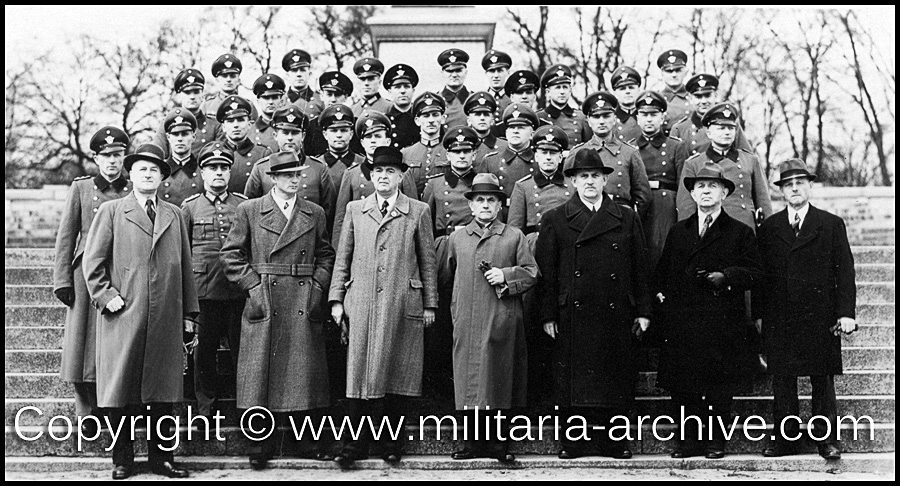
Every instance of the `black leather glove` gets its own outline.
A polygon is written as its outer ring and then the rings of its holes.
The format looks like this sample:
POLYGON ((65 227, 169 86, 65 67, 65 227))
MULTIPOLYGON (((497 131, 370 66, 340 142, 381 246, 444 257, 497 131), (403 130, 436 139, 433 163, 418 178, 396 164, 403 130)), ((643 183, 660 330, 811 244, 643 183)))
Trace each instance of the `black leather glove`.
POLYGON ((54 292, 58 300, 68 307, 73 307, 75 300, 75 292, 73 287, 64 287, 58 289, 54 292))

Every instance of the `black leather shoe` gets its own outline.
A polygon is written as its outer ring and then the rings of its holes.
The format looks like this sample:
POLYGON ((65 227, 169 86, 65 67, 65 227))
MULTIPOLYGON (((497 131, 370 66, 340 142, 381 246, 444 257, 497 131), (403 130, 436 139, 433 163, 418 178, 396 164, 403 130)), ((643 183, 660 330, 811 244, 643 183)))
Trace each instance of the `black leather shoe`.
POLYGON ((463 449, 455 451, 451 453, 451 458, 455 460, 466 460, 473 459, 477 458, 477 454, 475 450, 468 447, 463 448, 463 449))
POLYGON ((558 459, 574 459, 582 456, 574 450, 568 449, 562 449, 558 454, 558 459))
POLYGON ((705 457, 708 459, 719 459, 724 458, 726 454, 723 446, 721 449, 720 447, 715 445, 707 446, 705 457))
POLYGON ((613 458, 620 459, 631 459, 633 455, 628 445, 624 445, 622 446, 609 446, 605 448, 602 455, 613 458))
POLYGON ((705 456, 705 451, 701 447, 697 446, 680 445, 671 453, 671 457, 679 459, 686 458, 701 456, 705 456))
POLYGON ((165 476, 171 478, 186 478, 189 476, 189 472, 185 469, 179 468, 171 461, 163 461, 161 463, 151 464, 150 471, 155 474, 165 476))
POLYGON ((827 444, 823 445, 818 445, 818 451, 820 456, 827 460, 837 460, 841 458, 841 452, 839 448, 834 444, 827 444))
POLYGON ((126 479, 131 476, 132 472, 132 467, 124 466, 116 466, 112 472, 112 480, 122 480, 126 479))
POLYGON ((368 457, 357 454, 350 452, 343 451, 334 456, 333 461, 338 464, 342 468, 347 468, 353 465, 354 461, 365 459, 368 457))
POLYGON ((266 468, 268 460, 272 458, 270 454, 253 454, 249 456, 249 462, 252 469, 257 470, 261 470, 266 468))
POLYGON ((498 453, 495 457, 500 463, 505 464, 511 464, 515 462, 516 458, 514 455, 508 452, 504 452, 498 453))
POLYGON ((382 461, 383 459, 386 463, 393 464, 397 464, 401 461, 402 455, 396 452, 386 452, 381 455, 382 461))
POLYGON ((795 450, 791 447, 785 444, 780 443, 776 443, 770 445, 763 450, 762 455, 765 457, 779 457, 788 456, 796 454, 795 450))

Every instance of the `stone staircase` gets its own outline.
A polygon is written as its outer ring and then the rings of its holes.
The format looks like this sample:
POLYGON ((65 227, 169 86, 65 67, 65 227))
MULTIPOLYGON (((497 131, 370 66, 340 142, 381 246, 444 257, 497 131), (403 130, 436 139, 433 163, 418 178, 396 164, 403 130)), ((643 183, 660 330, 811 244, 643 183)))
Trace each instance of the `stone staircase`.
MULTIPOLYGON (((6 461, 8 470, 60 470, 104 468, 109 464, 95 458, 108 455, 109 437, 106 433, 96 441, 79 443, 75 434, 65 438, 65 422, 58 419, 49 430, 62 438, 50 439, 47 425, 52 416, 74 417, 73 389, 58 378, 65 310, 52 294, 52 249, 6 249, 6 294, 5 313, 6 331, 5 389, 6 461), (44 432, 39 440, 24 440, 14 429, 16 414, 26 406, 38 407, 44 415, 23 411, 19 421, 19 432, 26 437, 44 432)), ((889 246, 854 246, 858 292, 857 315, 861 330, 845 338, 843 352, 845 375, 836 378, 839 412, 844 415, 870 416, 874 425, 862 427, 858 439, 849 438, 850 424, 842 426, 841 443, 845 452, 876 453, 861 461, 850 455, 862 469, 871 471, 873 461, 881 469, 887 460, 892 469, 895 444, 895 252, 892 235, 889 246)), ((182 420, 180 431, 179 460, 198 462, 203 467, 234 467, 229 456, 243 456, 249 443, 237 426, 239 420, 233 399, 224 401, 224 440, 197 439, 198 430, 185 427, 188 401, 177 408, 182 420)), ((739 429, 729 447, 733 454, 753 454, 737 462, 741 469, 769 470, 773 467, 804 470, 811 464, 825 464, 816 456, 808 456, 809 464, 802 466, 790 461, 768 462, 757 455, 765 442, 748 441, 739 429)), ((639 461, 652 465, 635 467, 676 467, 667 454, 673 445, 653 437, 648 419, 642 427, 632 426, 632 449, 637 454, 648 454, 639 461)), ((656 372, 647 365, 640 375, 635 413, 653 417, 671 412, 667 393, 655 386, 656 372)), ((771 381, 760 376, 751 394, 735 399, 734 413, 742 417, 758 414, 771 424, 771 381)), ((434 425, 426 426, 425 440, 410 440, 406 446, 407 454, 426 456, 447 456, 456 446, 446 426, 439 441, 435 436, 434 425)), ((419 398, 407 412, 408 435, 418 437, 418 416, 452 414, 452 404, 419 398)), ((544 435, 540 439, 515 443, 512 451, 521 454, 555 454, 558 448, 549 420, 543 430, 534 425, 532 433, 544 435)), ((801 415, 806 420, 810 415, 810 391, 808 379, 800 379, 801 415)), ((526 410, 528 416, 553 413, 551 405, 539 404, 526 410)), ((146 453, 144 441, 136 441, 137 453, 146 453)), ((227 356, 221 351, 222 372, 227 372, 227 356)), ((804 452, 815 452, 813 443, 803 442, 804 452)), ((878 242, 869 235, 852 243, 878 242)), ((595 467, 629 467, 605 462, 595 467)), ((674 427, 660 425, 664 435, 674 427)), ((293 452, 288 445, 282 452, 287 455, 293 452)), ((716 462, 705 467, 721 467, 716 462)))

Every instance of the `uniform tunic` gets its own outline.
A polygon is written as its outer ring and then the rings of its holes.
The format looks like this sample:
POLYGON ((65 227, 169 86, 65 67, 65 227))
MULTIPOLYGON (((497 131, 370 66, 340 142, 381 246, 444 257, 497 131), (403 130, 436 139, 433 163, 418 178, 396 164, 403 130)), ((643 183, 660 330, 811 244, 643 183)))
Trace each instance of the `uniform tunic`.
POLYGON ((311 120, 317 119, 319 115, 324 109, 324 104, 319 94, 315 92, 308 86, 301 91, 296 91, 289 87, 284 98, 286 102, 296 106, 311 120))
POLYGON ((570 148, 592 139, 593 133, 587 120, 584 114, 567 105, 561 110, 549 103, 546 109, 537 112, 539 119, 546 123, 551 124, 560 128, 567 134, 570 148))
POLYGON ((632 208, 636 205, 639 213, 643 216, 649 208, 651 197, 651 190, 644 164, 636 147, 616 140, 604 141, 595 136, 587 143, 574 147, 564 162, 564 167, 569 168, 573 163, 575 154, 580 150, 591 149, 598 151, 605 166, 615 168, 609 176, 604 192, 611 195, 616 202, 632 208))
POLYGON ((203 191, 203 182, 196 156, 192 155, 181 165, 178 164, 171 155, 165 162, 171 167, 171 175, 163 181, 158 190, 158 197, 165 201, 180 207, 181 203, 187 198, 203 191))
POLYGON ((92 177, 86 176, 75 179, 69 191, 56 239, 53 278, 53 291, 63 288, 74 288, 75 300, 71 309, 67 307, 60 376, 64 381, 72 383, 96 382, 96 331, 97 311, 92 305, 82 269, 82 259, 89 230, 100 205, 105 202, 123 197, 131 192, 131 185, 124 175, 110 182, 101 175, 92 177))
POLYGON ((317 157, 312 157, 312 159, 318 161, 326 166, 336 193, 340 187, 345 171, 356 164, 362 163, 366 158, 349 150, 340 157, 329 151, 317 157))
POLYGON ((449 164, 446 154, 446 150, 441 143, 441 139, 437 139, 428 143, 422 140, 415 144, 402 150, 403 160, 411 167, 408 171, 417 188, 418 194, 422 194, 424 190, 427 178, 437 174, 442 174, 449 164))
POLYGON ((432 176, 427 182, 423 196, 423 200, 429 205, 434 223, 434 234, 436 242, 442 238, 448 236, 454 231, 468 224, 473 218, 472 212, 469 206, 469 200, 465 198, 464 193, 470 190, 476 173, 471 167, 465 174, 459 176, 448 167, 443 174, 432 176))
MULTIPOLYGON (((198 127, 195 132, 194 139, 191 145, 191 154, 197 158, 202 147, 208 143, 214 141, 224 141, 225 137, 220 124, 216 121, 215 117, 208 117, 201 110, 196 113, 191 112, 197 118, 198 127)), ((158 127, 153 142, 161 147, 168 156, 171 152, 165 130, 163 120, 158 127)))
POLYGON ((226 146, 230 149, 234 151, 234 163, 231 170, 231 176, 228 187, 229 192, 243 193, 252 172, 253 166, 260 160, 268 156, 272 153, 267 147, 257 145, 248 137, 236 145, 230 140, 226 142, 226 146))
POLYGON ((507 149, 508 145, 507 141, 499 138, 490 133, 488 136, 480 140, 481 142, 476 151, 474 162, 474 166, 477 172, 488 172, 484 168, 484 159, 487 155, 501 152, 507 149))
POLYGON ((641 128, 638 125, 635 111, 629 112, 623 109, 621 105, 616 108, 615 114, 616 120, 615 130, 613 134, 620 142, 627 142, 635 139, 642 134, 641 128))
POLYGON ((256 145, 260 145, 269 148, 273 153, 277 152, 281 149, 275 139, 275 129, 271 125, 271 119, 266 120, 264 116, 260 116, 254 123, 251 129, 250 135, 249 135, 256 145))
POLYGON ((271 194, 244 202, 238 206, 232 228, 221 251, 227 277, 246 292, 254 288, 244 308, 237 378, 237 407, 262 406, 277 412, 308 410, 330 405, 328 375, 323 328, 328 313, 322 306, 322 297, 330 280, 335 254, 329 243, 324 211, 319 207, 298 198, 288 220, 277 206, 271 194))
MULTIPOLYGON (((723 206, 730 216, 756 230, 756 209, 760 207, 764 219, 772 215, 771 201, 768 190, 768 183, 758 159, 754 154, 733 147, 724 155, 718 153, 710 147, 705 152, 691 157, 685 162, 678 188, 683 188, 684 177, 694 177, 706 163, 717 163, 723 170, 725 177, 735 184, 735 191, 726 197, 723 206)), ((683 220, 696 212, 696 205, 687 190, 679 190, 677 196, 678 219, 683 220)))
POLYGON ((477 168, 480 172, 491 173, 498 177, 500 188, 507 196, 506 206, 510 205, 510 198, 516 181, 539 171, 538 165, 534 160, 534 152, 530 146, 518 153, 511 147, 507 146, 503 151, 486 155, 481 166, 477 168))
POLYGON ((471 93, 464 85, 458 92, 454 92, 445 86, 439 94, 443 97, 446 103, 445 116, 446 114, 446 127, 449 129, 459 126, 467 126, 467 117, 464 112, 464 103, 471 93))
POLYGON ((361 99, 353 103, 350 107, 354 117, 358 117, 365 111, 375 111, 384 114, 393 106, 390 100, 386 99, 379 92, 377 94, 369 98, 361 99))
POLYGON ((420 129, 415 122, 411 109, 404 111, 399 111, 394 104, 384 113, 391 120, 391 127, 392 145, 401 150, 414 144, 420 140, 420 129))
POLYGON ((536 243, 541 217, 545 212, 558 206, 569 200, 575 192, 574 185, 567 181, 560 168, 549 179, 539 170, 532 174, 521 179, 515 183, 509 206, 508 224, 519 229, 525 233, 529 248, 533 252, 536 243))
POLYGON ((677 220, 676 193, 684 188, 679 185, 681 172, 687 155, 686 150, 681 140, 665 135, 661 132, 649 139, 642 135, 633 142, 639 147, 639 152, 647 173, 651 189, 652 199, 643 219, 643 225, 647 239, 652 265, 658 260, 670 228, 677 220))
POLYGON ((498 131, 503 123, 502 115, 507 107, 511 104, 511 100, 503 87, 499 91, 495 91, 491 88, 487 88, 486 91, 491 94, 494 98, 497 106, 493 113, 494 122, 492 130, 494 135, 498 137, 504 137, 506 133, 498 131))
POLYGON ((245 294, 237 285, 227 280, 224 269, 224 264, 220 258, 220 251, 232 227, 237 206, 248 198, 238 193, 233 194, 226 191, 212 201, 204 194, 197 194, 186 199, 181 206, 186 224, 191 233, 192 265, 199 300, 245 300, 245 294))
POLYGON ((527 386, 527 357, 523 307, 521 296, 536 283, 539 271, 522 233, 517 229, 496 220, 484 230, 474 221, 450 237, 447 272, 453 283, 451 311, 453 326, 453 365, 456 410, 474 407, 500 409, 525 406, 527 386), (481 261, 491 262, 492 266, 501 269, 505 279, 504 286, 491 286, 477 266, 481 261))
POLYGON ((667 104, 667 108, 664 126, 671 128, 677 122, 687 116, 691 112, 690 95, 683 84, 676 90, 672 90, 668 85, 659 92, 665 97, 667 104))
MULTIPOLYGON (((695 112, 691 113, 675 123, 671 129, 670 134, 684 141, 685 145, 688 150, 690 155, 695 155, 704 151, 709 145, 709 139, 707 135, 707 129, 702 125, 700 116, 695 112)), ((738 124, 734 145, 739 148, 745 151, 752 151, 750 144, 743 132, 743 130, 738 124)))
MULTIPOLYGON (((319 206, 325 211, 326 221, 330 226, 333 221, 337 196, 337 192, 332 181, 327 167, 322 163, 309 157, 304 163, 305 168, 300 173, 301 180, 299 189, 297 194, 299 198, 314 203, 319 206)), ((274 182, 271 176, 267 174, 271 167, 270 156, 262 159, 255 164, 244 190, 244 195, 251 199, 261 197, 271 191, 274 186, 274 182)))

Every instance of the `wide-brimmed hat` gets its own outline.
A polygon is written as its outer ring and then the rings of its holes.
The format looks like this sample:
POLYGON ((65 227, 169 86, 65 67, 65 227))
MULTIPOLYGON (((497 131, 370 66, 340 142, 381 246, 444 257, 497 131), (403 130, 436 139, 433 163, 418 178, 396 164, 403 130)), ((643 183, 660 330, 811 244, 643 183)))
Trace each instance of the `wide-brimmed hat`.
POLYGON ((801 159, 792 158, 781 163, 778 167, 780 178, 779 180, 773 183, 780 186, 789 180, 797 178, 806 178, 811 181, 816 180, 816 175, 809 172, 805 163, 801 159))
POLYGON ((163 179, 168 178, 171 173, 171 169, 165 160, 165 154, 162 148, 155 144, 151 143, 147 143, 138 147, 135 152, 125 157, 124 162, 124 169, 130 172, 133 165, 136 161, 143 160, 149 161, 157 165, 160 169, 163 175, 163 179))
POLYGON ((492 194, 498 196, 501 200, 506 198, 506 194, 500 187, 498 177, 491 173, 480 173, 475 175, 470 190, 464 193, 464 197, 470 200, 475 196, 479 194, 492 194))
POLYGON ((306 156, 298 156, 298 154, 292 151, 282 151, 271 155, 270 160, 271 164, 269 169, 265 174, 272 175, 285 174, 293 172, 298 172, 307 168, 308 166, 302 163, 306 156))
POLYGON ((610 174, 615 170, 611 167, 605 166, 599 153, 595 150, 586 148, 575 153, 572 166, 564 170, 564 175, 570 177, 574 176, 579 170, 599 170, 605 174, 610 174))
POLYGON ((693 177, 684 177, 684 184, 688 191, 692 190, 697 180, 716 180, 722 182, 728 190, 729 195, 733 193, 735 189, 735 184, 730 180, 725 177, 723 169, 718 164, 708 163, 693 177))

